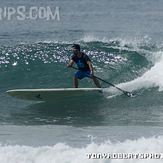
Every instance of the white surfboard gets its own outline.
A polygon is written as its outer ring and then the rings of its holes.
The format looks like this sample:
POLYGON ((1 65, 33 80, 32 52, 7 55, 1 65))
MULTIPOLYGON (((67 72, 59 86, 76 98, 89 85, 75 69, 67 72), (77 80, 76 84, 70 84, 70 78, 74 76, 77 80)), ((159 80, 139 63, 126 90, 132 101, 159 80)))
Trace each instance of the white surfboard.
POLYGON ((7 92, 10 96, 21 99, 25 100, 40 101, 51 101, 61 99, 65 99, 76 97, 81 97, 85 95, 101 95, 103 89, 101 88, 57 88, 53 89, 22 89, 8 90, 7 92))

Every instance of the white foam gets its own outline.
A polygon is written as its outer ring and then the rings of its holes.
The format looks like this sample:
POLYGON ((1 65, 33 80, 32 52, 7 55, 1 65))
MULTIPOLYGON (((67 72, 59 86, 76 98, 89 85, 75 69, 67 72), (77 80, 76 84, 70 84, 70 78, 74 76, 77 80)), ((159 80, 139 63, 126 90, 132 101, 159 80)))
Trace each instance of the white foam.
MULTIPOLYGON (((153 53, 153 55, 150 55, 148 59, 152 61, 150 62, 155 62, 154 65, 141 76, 131 81, 123 83, 121 83, 117 85, 116 86, 124 90, 129 91, 133 91, 142 89, 157 88, 157 86, 159 91, 163 91, 163 52, 161 51, 160 51, 158 52, 153 53)), ((107 91, 108 92, 112 93, 110 94, 114 94, 119 95, 123 93, 114 88, 108 88, 107 91)))
POLYGON ((118 84, 120 85, 116 85, 118 86, 129 91, 137 90, 140 89, 144 88, 146 89, 156 87, 158 87, 160 92, 161 91, 163 90, 163 53, 162 51, 160 52, 155 53, 155 58, 153 58, 156 62, 153 67, 152 67, 147 71, 140 77, 139 77, 136 79, 129 82, 118 84))
POLYGON ((105 43, 107 43, 111 41, 109 40, 105 37, 101 38, 97 37, 93 34, 86 34, 88 35, 84 35, 80 40, 80 41, 89 42, 97 41, 105 43))
POLYGON ((84 163, 117 163, 115 162, 122 163, 146 163, 144 162, 153 163, 162 163, 162 159, 147 159, 149 160, 141 159, 128 159, 130 160, 121 159, 117 160, 117 159, 90 159, 88 157, 89 154, 94 153, 98 154, 99 153, 127 153, 138 154, 147 153, 151 154, 162 153, 163 149, 163 136, 158 137, 144 138, 140 138, 136 140, 127 140, 123 142, 119 142, 113 143, 109 141, 102 143, 103 144, 92 143, 84 147, 80 148, 72 147, 68 145, 61 143, 59 143, 53 146, 43 146, 39 147, 23 146, 17 145, 13 146, 9 145, 0 145, 0 163, 84 163))

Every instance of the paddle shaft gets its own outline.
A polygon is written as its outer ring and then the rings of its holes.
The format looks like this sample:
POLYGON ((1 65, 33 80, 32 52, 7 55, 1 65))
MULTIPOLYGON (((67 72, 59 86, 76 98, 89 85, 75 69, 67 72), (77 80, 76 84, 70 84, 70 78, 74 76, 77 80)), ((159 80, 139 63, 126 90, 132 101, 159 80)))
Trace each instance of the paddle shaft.
MULTIPOLYGON (((122 90, 122 89, 107 81, 101 78, 94 75, 93 76, 101 81, 114 87, 120 91, 121 91, 126 95, 129 97, 131 97, 132 94, 131 93, 124 90, 122 90)), ((78 70, 78 68, 72 66, 73 69, 78 70)), ((90 78, 92 77, 87 76, 90 78)))

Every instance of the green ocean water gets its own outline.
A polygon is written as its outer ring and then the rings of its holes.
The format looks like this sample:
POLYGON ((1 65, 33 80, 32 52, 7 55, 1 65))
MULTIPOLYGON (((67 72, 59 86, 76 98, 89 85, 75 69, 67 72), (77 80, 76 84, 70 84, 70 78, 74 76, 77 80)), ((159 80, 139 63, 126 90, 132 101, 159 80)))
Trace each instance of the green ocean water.
MULTIPOLYGON (((18 112, 17 115, 20 119, 19 120, 15 119, 15 115, 10 117, 4 118, 2 113, 1 123, 18 124, 24 124, 24 122, 28 124, 50 124, 60 123, 63 124, 76 122, 80 124, 90 123, 88 119, 91 119, 92 125, 96 124, 104 124, 108 125, 113 124, 143 124, 148 125, 162 124, 162 121, 157 121, 157 115, 155 118, 151 112, 154 108, 156 114, 161 114, 160 106, 162 102, 161 98, 162 94, 162 86, 159 80, 163 79, 156 73, 162 61, 161 57, 154 62, 155 56, 152 56, 160 51, 160 47, 156 45, 137 45, 122 44, 122 42, 117 40, 113 40, 108 42, 96 41, 84 42, 86 41, 80 41, 83 50, 91 59, 95 69, 95 74, 103 79, 112 83, 125 90, 135 93, 136 97, 132 98, 128 98, 116 89, 111 87, 105 83, 100 82, 104 88, 108 88, 103 98, 89 96, 86 98, 66 100, 66 99, 55 100, 50 104, 33 104, 25 107, 23 106, 27 103, 10 97, 4 92, 10 89, 25 88, 62 88, 73 87, 72 80, 75 70, 66 68, 66 64, 72 56, 71 44, 65 43, 48 43, 42 42, 31 44, 22 44, 11 47, 1 47, 1 73, 3 74, 3 78, 1 78, 1 95, 3 102, 1 111, 7 114, 11 112, 18 112), (61 116, 69 117, 70 112, 70 118, 73 114, 75 119, 65 120, 61 116), (56 111, 59 115, 59 120, 55 121, 58 118, 55 114, 56 111), (30 115, 34 118, 33 120, 29 119, 30 115), (89 112, 92 116, 88 115, 84 116, 89 112), (138 117, 134 116, 140 112, 138 117), (21 105, 17 105, 18 100, 21 105), (96 117, 100 119, 98 123, 96 117), (126 111, 127 115, 123 115, 126 111), (84 113, 82 118, 81 113, 84 113), (107 117, 109 115, 111 119, 107 117)), ((93 83, 90 79, 87 78, 80 81, 80 87, 95 87, 93 83)))

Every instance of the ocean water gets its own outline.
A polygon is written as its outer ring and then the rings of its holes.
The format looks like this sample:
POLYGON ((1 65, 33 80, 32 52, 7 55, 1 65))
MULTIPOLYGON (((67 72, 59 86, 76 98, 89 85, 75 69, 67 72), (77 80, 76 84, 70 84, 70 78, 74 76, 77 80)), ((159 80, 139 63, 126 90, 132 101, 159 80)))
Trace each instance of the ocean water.
MULTIPOLYGON (((65 163, 113 163, 117 162, 121 163, 125 162, 134 163, 161 163, 163 159, 113 159, 93 157, 89 158, 91 154, 107 153, 150 154, 162 154, 163 148, 163 50, 163 2, 160 0, 122 0, 89 0, 91 1, 82 0, 78 1, 74 0, 49 0, 45 1, 41 0, 29 0, 7 1, 1 0, 1 8, 24 6, 28 9, 33 6, 42 7, 50 6, 52 8, 59 7, 60 20, 47 20, 41 19, 20 21, 13 16, 11 20, 4 19, 0 20, 0 163, 56 163, 60 162, 65 163), (11 89, 24 88, 63 88, 72 87, 72 78, 75 70, 66 68, 66 64, 72 55, 71 46, 74 43, 79 43, 82 50, 91 58, 95 70, 95 74, 103 79, 112 83, 124 90, 134 92, 135 98, 128 98, 121 92, 105 83, 100 83, 107 89, 102 97, 90 97, 70 100, 62 99, 48 103, 39 103, 15 99, 7 95, 6 91, 11 89)), ((80 82, 80 87, 94 87, 93 83, 89 79, 85 79, 80 82)))

